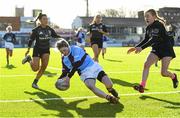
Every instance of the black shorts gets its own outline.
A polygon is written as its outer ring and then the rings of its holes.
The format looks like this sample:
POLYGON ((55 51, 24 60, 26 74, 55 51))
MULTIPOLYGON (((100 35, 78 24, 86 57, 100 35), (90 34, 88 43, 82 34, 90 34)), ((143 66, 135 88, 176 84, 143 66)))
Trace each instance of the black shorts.
POLYGON ((50 49, 49 48, 47 49, 43 49, 35 47, 33 49, 33 55, 31 56, 36 57, 40 57, 41 58, 43 54, 50 54, 50 49))
POLYGON ((176 56, 174 50, 172 46, 163 46, 156 48, 152 48, 151 54, 152 53, 153 53, 158 56, 159 59, 162 59, 164 57, 170 57, 175 58, 176 56))
POLYGON ((93 44, 97 44, 98 46, 98 48, 102 48, 103 46, 103 40, 101 39, 91 39, 91 47, 93 44))

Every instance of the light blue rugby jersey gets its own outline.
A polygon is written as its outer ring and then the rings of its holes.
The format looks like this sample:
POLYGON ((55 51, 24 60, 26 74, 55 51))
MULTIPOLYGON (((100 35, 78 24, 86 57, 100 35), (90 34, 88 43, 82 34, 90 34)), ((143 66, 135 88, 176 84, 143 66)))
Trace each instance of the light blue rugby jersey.
MULTIPOLYGON (((77 46, 70 46, 70 52, 67 56, 63 56, 62 61, 65 66, 70 70, 72 70, 73 67, 72 64, 73 63, 81 60, 82 58, 86 53, 83 49, 77 46), (71 54, 74 59, 74 62, 71 62, 69 57, 71 54)), ((84 61, 80 67, 77 68, 81 71, 82 71, 86 68, 91 66, 95 63, 94 62, 90 56, 88 55, 86 55, 86 57, 84 61)))

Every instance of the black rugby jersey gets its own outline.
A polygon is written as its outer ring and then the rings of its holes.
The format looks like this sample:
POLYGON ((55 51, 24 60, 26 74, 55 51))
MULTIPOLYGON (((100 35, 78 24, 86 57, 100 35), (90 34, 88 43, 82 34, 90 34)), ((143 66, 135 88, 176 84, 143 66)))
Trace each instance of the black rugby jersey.
POLYGON ((34 40, 36 41, 35 43, 35 47, 42 49, 46 49, 50 48, 50 42, 49 42, 52 37, 55 38, 60 38, 60 36, 56 34, 56 33, 51 27, 47 26, 46 28, 41 28, 43 27, 40 26, 36 27, 36 28, 32 30, 32 35, 31 33, 30 39, 28 43, 28 47, 32 47, 31 46, 34 40))
POLYGON ((169 31, 168 30, 167 35, 172 45, 173 47, 174 45, 175 32, 173 31, 169 31))
POLYGON ((141 47, 143 49, 148 48, 146 47, 152 46, 154 48, 165 46, 171 46, 171 43, 168 36, 167 37, 167 32, 163 24, 160 22, 156 20, 157 21, 155 21, 150 25, 146 27, 145 39, 140 42, 136 47, 141 47))
POLYGON ((102 39, 103 35, 102 33, 97 30, 100 30, 101 28, 102 31, 107 32, 107 29, 105 25, 101 23, 99 24, 93 23, 95 24, 91 24, 89 27, 89 30, 92 35, 91 39, 102 39))

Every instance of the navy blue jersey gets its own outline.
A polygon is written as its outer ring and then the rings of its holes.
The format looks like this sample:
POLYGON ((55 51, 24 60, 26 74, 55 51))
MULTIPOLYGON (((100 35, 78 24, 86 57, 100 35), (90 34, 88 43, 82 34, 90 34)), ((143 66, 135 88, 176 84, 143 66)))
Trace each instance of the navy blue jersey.
POLYGON ((107 29, 105 25, 101 23, 99 24, 93 23, 95 24, 91 24, 89 27, 89 30, 92 35, 91 39, 102 39, 103 35, 102 33, 97 30, 103 30, 101 31, 107 32, 107 29))
POLYGON ((15 43, 16 39, 16 37, 14 33, 6 33, 3 38, 6 42, 8 42, 15 43))
POLYGON ((107 36, 103 36, 103 42, 107 42, 108 41, 108 37, 107 36))
POLYGON ((36 27, 36 28, 32 30, 32 35, 31 33, 30 39, 28 45, 28 47, 32 47, 31 46, 34 40, 36 41, 35 46, 36 47, 42 49, 46 49, 50 48, 50 39, 55 38, 60 38, 60 36, 56 34, 56 33, 51 27, 47 26, 46 28, 41 28, 43 27, 40 26, 36 27))

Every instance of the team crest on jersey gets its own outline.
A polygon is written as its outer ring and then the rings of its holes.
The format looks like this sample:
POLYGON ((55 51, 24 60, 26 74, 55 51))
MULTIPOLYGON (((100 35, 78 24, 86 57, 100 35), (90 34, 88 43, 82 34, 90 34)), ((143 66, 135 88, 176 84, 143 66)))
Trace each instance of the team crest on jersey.
POLYGON ((157 33, 155 34, 159 33, 159 29, 156 28, 152 30, 152 33, 157 33))
POLYGON ((158 36, 159 31, 160 30, 156 28, 152 30, 151 33, 152 36, 158 36))
POLYGON ((44 33, 41 31, 40 30, 39 35, 42 35, 44 33))

